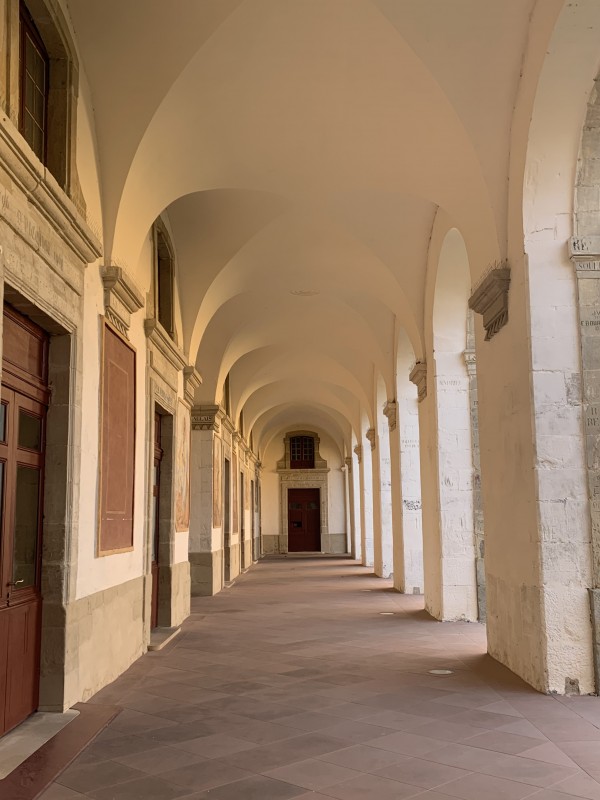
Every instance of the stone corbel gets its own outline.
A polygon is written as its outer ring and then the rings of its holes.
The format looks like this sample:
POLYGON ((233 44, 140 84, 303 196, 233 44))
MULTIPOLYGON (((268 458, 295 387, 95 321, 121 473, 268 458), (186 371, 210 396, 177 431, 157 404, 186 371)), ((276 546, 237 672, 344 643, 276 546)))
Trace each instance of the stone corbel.
POLYGON ((569 255, 574 265, 576 272, 578 278, 589 279, 600 278, 600 236, 591 236, 587 237, 573 237, 569 242, 569 255))
POLYGON ((356 454, 358 461, 359 465, 362 461, 362 445, 356 445, 354 448, 354 453, 356 454))
POLYGON ((376 447, 376 432, 374 428, 371 428, 366 431, 365 435, 371 446, 371 450, 374 451, 376 447))
POLYGON ((390 432, 396 430, 397 424, 397 408, 398 408, 396 399, 391 401, 387 401, 384 407, 383 411, 388 420, 389 428, 390 432))
POLYGON ((186 400, 192 404, 193 404, 196 390, 199 388, 202 383, 202 378, 199 372, 192 366, 188 365, 183 368, 184 386, 184 395, 186 400))
POLYGON ((206 431, 211 430, 219 433, 222 420, 224 416, 224 412, 220 405, 206 405, 202 406, 193 406, 191 417, 193 430, 206 431))
POLYGON ((427 397, 427 365, 425 361, 417 361, 409 375, 409 380, 417 386, 418 394, 418 401, 421 402, 427 397))
POLYGON ((105 315, 108 321, 118 329, 128 339, 128 333, 131 322, 131 315, 143 307, 144 302, 142 293, 123 268, 116 266, 102 266, 100 270, 104 289, 104 297, 105 315))
POLYGON ((483 322, 486 333, 485 340, 489 341, 508 321, 508 295, 510 283, 510 269, 506 261, 503 264, 492 269, 483 279, 471 296, 468 304, 470 309, 483 316, 483 322))
POLYGON ((350 457, 346 457, 345 460, 345 464, 348 470, 349 475, 350 474, 352 473, 353 459, 350 457))

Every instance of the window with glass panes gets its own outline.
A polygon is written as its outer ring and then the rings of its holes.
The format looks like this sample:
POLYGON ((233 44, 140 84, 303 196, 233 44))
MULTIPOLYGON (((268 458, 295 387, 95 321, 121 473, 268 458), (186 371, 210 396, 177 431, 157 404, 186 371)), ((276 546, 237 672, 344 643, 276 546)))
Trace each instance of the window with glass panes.
POLYGON ((290 468, 295 469, 305 469, 314 468, 314 438, 309 436, 296 436, 290 438, 290 468))
POLYGON ((20 93, 21 97, 20 124, 21 133, 40 160, 45 161, 46 151, 47 116, 49 60, 44 44, 25 5, 21 3, 20 12, 21 44, 20 49, 20 93))

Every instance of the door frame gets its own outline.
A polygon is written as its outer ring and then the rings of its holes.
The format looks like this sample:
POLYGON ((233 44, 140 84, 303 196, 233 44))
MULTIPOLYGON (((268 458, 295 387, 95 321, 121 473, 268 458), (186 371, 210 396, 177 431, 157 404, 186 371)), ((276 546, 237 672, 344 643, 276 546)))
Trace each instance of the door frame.
POLYGON ((323 553, 323 547, 321 529, 322 528, 321 521, 321 510, 322 506, 321 501, 321 490, 317 487, 288 487, 287 492, 288 514, 288 526, 289 524, 289 513, 290 493, 299 491, 304 492, 309 492, 318 493, 319 501, 319 528, 318 532, 319 542, 319 546, 317 550, 296 551, 298 550, 290 551, 289 548, 289 526, 288 529, 288 552, 306 552, 323 553))
POLYGON ((329 502, 328 491, 328 474, 330 470, 326 469, 292 470, 278 470, 280 477, 280 518, 279 553, 288 553, 288 489, 320 489, 320 520, 321 552, 328 552, 329 538, 329 529, 328 506, 329 502))

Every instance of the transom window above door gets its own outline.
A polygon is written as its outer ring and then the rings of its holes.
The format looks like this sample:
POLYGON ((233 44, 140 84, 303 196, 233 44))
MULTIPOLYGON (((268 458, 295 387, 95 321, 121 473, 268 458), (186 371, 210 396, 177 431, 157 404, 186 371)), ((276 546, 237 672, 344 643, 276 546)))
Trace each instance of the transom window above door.
POLYGON ((315 447, 314 438, 309 436, 295 436, 290 438, 290 468, 295 469, 310 469, 314 468, 315 462, 315 447))

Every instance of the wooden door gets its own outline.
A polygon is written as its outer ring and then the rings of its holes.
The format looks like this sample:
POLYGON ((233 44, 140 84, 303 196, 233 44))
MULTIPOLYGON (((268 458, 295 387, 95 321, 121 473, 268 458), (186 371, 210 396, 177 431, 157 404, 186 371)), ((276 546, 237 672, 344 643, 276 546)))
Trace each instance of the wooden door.
POLYGON ((48 400, 47 375, 47 336, 42 330, 10 308, 5 306, 3 340, 3 383, 0 403, 0 505, 2 514, 0 538, 0 735, 13 728, 37 709, 39 692, 42 599, 41 594, 41 560, 46 412, 48 400))
POLYGON ((159 565, 160 499, 160 472, 163 453, 161 445, 161 414, 155 413, 154 461, 153 466, 153 496, 152 519, 152 561, 151 565, 152 585, 151 612, 151 629, 157 628, 158 624, 159 586, 159 565))
POLYGON ((320 525, 320 489, 288 489, 288 552, 320 552, 321 548, 320 525))

